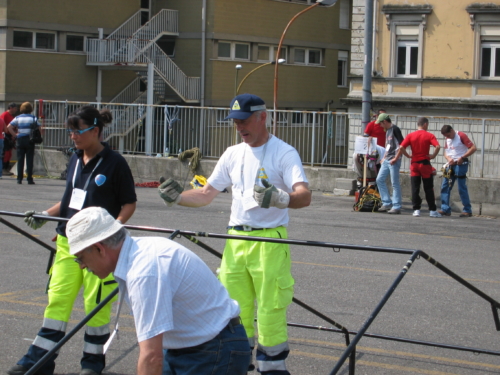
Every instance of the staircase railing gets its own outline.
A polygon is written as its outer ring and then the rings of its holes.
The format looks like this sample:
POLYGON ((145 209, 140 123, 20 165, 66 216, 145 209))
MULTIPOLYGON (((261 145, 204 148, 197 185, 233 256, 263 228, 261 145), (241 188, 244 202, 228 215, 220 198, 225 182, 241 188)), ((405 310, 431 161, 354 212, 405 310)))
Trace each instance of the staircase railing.
POLYGON ((141 40, 132 40, 137 50, 143 52, 139 54, 136 54, 139 62, 146 64, 153 63, 155 70, 173 90, 187 102, 199 101, 200 86, 201 82, 200 77, 188 77, 168 56, 157 44, 141 40))
MULTIPOLYGON (((156 98, 157 94, 164 94, 166 89, 167 85, 163 78, 161 77, 155 72, 154 75, 154 83, 153 90, 156 98)), ((137 73, 139 77, 143 82, 147 83, 147 72, 145 71, 139 71, 137 73)), ((160 97, 163 95, 159 95, 160 97)))
POLYGON ((136 54, 141 52, 134 48, 130 48, 130 39, 115 39, 111 40, 105 39, 87 39, 87 64, 95 65, 105 63, 113 63, 117 65, 132 65, 136 62, 137 58, 136 54))
POLYGON ((114 119, 112 125, 103 129, 103 136, 104 140, 108 141, 112 137, 116 137, 125 136, 132 131, 139 125, 140 125, 145 118, 146 114, 146 106, 130 105, 123 108, 116 107, 111 109, 112 114, 114 119))
POLYGON ((108 35, 107 39, 127 39, 131 37, 142 25, 142 16, 143 10, 139 10, 126 21, 118 28, 108 35))
POLYGON ((154 40, 160 35, 165 33, 178 35, 178 11, 176 10, 163 9, 153 17, 145 24, 133 33, 132 38, 136 39, 149 40, 154 40))
POLYGON ((201 81, 200 77, 188 77, 168 56, 154 41, 162 34, 178 34, 178 11, 174 10, 163 9, 144 25, 140 26, 141 12, 139 11, 105 39, 87 39, 87 65, 99 65, 104 63, 129 66, 153 63, 155 67, 155 73, 186 102, 191 103, 199 102, 200 97, 201 81))
POLYGON ((141 79, 138 77, 135 79, 110 101, 110 103, 131 103, 135 102, 137 98, 141 95, 141 79))

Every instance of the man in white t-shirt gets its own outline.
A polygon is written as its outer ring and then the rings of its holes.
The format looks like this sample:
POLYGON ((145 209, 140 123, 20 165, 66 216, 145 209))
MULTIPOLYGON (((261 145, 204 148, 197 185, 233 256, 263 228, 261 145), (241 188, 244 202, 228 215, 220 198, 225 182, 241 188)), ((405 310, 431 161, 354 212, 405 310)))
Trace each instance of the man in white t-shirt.
POLYGON ((450 178, 443 177, 441 189, 441 210, 439 210, 440 215, 451 216, 450 199, 451 191, 454 185, 455 181, 458 181, 459 196, 463 205, 463 209, 460 217, 472 217, 472 210, 466 182, 466 175, 468 171, 469 163, 469 158, 476 150, 475 144, 468 138, 466 134, 460 131, 456 131, 449 125, 444 125, 441 130, 441 134, 445 137, 445 144, 444 155, 447 160, 446 172, 451 174, 450 178))
POLYGON ((237 302, 231 299, 227 292, 204 262, 188 249, 173 241, 162 237, 130 237, 126 229, 102 207, 89 207, 78 212, 67 223, 66 231, 71 255, 76 255, 75 262, 103 280, 112 272, 123 296, 130 306, 133 313, 140 350, 137 368, 137 374, 161 375, 179 375, 188 374, 207 375, 217 373, 245 375, 252 356, 245 330, 238 316, 240 310, 237 302), (165 362, 162 349, 166 349, 165 362))
MULTIPOLYGON (((225 120, 232 119, 243 142, 227 149, 218 162, 206 185, 201 189, 195 189, 183 192, 181 187, 171 178, 159 186, 159 194, 169 206, 176 204, 192 207, 206 206, 228 186, 232 187, 232 205, 228 233, 235 235, 276 238, 280 239, 287 238, 288 208, 301 208, 310 205, 311 194, 298 152, 292 147, 269 133, 266 127, 267 114, 264 101, 255 95, 243 94, 235 97, 231 102, 229 115, 225 120)), ((285 360, 289 352, 286 315, 287 306, 292 302, 294 281, 290 269, 291 265, 289 245, 241 240, 228 240, 225 247, 219 277, 233 299, 240 303, 241 317, 247 333, 251 347, 255 346, 254 335, 255 299, 257 303, 258 348, 256 356, 259 370, 262 374, 287 375, 285 360)))

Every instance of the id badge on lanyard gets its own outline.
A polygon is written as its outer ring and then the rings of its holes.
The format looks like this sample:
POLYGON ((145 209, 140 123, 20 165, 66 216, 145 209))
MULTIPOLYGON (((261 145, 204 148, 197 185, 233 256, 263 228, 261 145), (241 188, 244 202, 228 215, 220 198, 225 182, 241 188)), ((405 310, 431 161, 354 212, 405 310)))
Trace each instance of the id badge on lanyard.
POLYGON ((79 158, 75 167, 73 178, 72 183, 73 181, 73 189, 69 205, 69 208, 79 211, 83 208, 85 201, 87 193, 86 189, 94 172, 103 160, 101 157, 90 174, 85 184, 83 189, 75 188, 75 182, 76 176, 80 161, 79 158))
POLYGON ((87 192, 84 190, 76 188, 74 188, 72 194, 71 199, 69 204, 69 208, 70 208, 80 211, 83 207, 85 200, 87 192))

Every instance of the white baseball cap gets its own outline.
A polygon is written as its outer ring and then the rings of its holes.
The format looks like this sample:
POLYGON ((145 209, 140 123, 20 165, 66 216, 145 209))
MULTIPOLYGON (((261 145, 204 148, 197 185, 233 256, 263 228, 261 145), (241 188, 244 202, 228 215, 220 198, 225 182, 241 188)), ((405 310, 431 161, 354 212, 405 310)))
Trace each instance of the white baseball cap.
POLYGON ((110 215, 104 208, 98 207, 88 207, 78 212, 67 222, 66 229, 66 233, 70 249, 70 254, 74 255, 96 243, 97 243, 105 239, 118 232, 123 226, 110 215))

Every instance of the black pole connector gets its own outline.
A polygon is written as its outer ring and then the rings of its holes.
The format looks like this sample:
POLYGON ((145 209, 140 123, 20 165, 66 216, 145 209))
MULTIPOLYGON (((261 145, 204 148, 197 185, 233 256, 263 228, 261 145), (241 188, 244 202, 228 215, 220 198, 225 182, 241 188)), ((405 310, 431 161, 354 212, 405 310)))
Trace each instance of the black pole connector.
POLYGON ((496 330, 499 331, 500 331, 500 321, 498 311, 498 307, 493 304, 491 304, 492 311, 495 324, 496 330))

